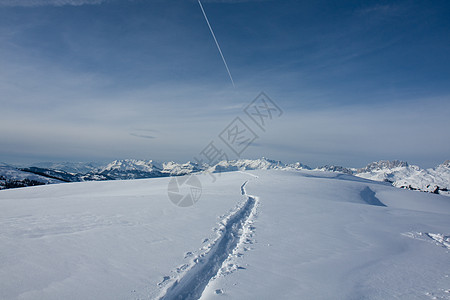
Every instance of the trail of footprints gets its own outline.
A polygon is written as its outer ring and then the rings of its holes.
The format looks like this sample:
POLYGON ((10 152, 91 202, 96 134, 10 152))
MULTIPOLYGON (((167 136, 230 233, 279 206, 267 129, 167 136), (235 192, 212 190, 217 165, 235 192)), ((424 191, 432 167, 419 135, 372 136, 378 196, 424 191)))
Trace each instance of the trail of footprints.
MULTIPOLYGON (((223 217, 218 228, 213 229, 219 235, 212 243, 208 238, 203 241, 204 246, 199 251, 201 252, 196 257, 193 252, 189 252, 185 253, 184 258, 191 261, 178 267, 173 272, 173 276, 164 276, 162 280, 158 285, 164 293, 159 298, 160 300, 185 299, 198 299, 210 281, 238 270, 242 270, 246 268, 237 264, 236 259, 243 256, 244 252, 250 250, 251 246, 254 242, 254 233, 255 229, 254 222, 258 199, 253 196, 247 195, 245 190, 246 180, 241 187, 241 194, 247 198, 243 205, 227 217, 223 217)), ((216 289, 213 293, 219 295, 225 292, 221 289, 216 289)))

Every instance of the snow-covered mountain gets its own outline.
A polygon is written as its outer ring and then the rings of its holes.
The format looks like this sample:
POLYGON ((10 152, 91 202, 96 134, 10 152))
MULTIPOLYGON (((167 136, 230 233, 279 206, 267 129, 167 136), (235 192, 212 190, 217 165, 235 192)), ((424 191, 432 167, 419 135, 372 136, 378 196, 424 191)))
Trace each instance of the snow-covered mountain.
POLYGON ((100 180, 109 179, 113 180, 118 179, 136 179, 160 177, 173 176, 179 176, 201 171, 203 170, 203 168, 192 162, 181 164, 173 162, 167 162, 161 163, 149 160, 125 159, 123 160, 116 160, 105 166, 92 171, 82 177, 86 180, 100 180), (91 179, 96 178, 98 179, 91 179))
POLYGON ((204 170, 204 167, 201 166, 195 163, 189 162, 182 164, 178 163, 171 161, 173 162, 164 162, 162 165, 162 171, 160 171, 164 174, 167 174, 171 176, 176 176, 189 174, 197 172, 204 170))
MULTIPOLYGON (((44 183, 88 181, 137 179, 184 175, 203 171, 217 173, 250 170, 268 170, 272 169, 283 170, 311 170, 311 168, 299 162, 291 164, 285 164, 280 161, 263 158, 257 159, 242 159, 226 161, 222 161, 212 166, 198 164, 190 162, 185 163, 167 162, 160 163, 152 160, 144 160, 130 159, 116 160, 104 166, 93 163, 59 163, 53 165, 49 163, 35 164, 31 167, 19 169, 8 166, 9 169, 18 172, 26 171, 24 176, 31 176, 30 172, 41 177, 34 177, 44 183), (61 169, 57 169, 38 167, 38 166, 61 167, 61 169), (89 171, 85 173, 70 172, 76 170, 89 171)), ((383 161, 369 163, 366 167, 358 169, 332 165, 327 165, 313 170, 317 171, 338 172, 352 175, 376 181, 390 182, 393 186, 406 189, 437 193, 450 196, 450 160, 434 168, 430 169, 423 169, 418 166, 401 161, 383 161)), ((16 178, 9 173, 4 172, 3 180, 16 178)))
POLYGON ((295 163, 294 163, 286 165, 286 169, 293 170, 311 170, 311 168, 310 167, 306 165, 301 163, 302 162, 297 162, 295 163))
POLYGON ((37 162, 39 163, 34 163, 30 166, 44 169, 48 169, 62 171, 73 174, 85 174, 89 172, 93 171, 103 166, 103 164, 95 162, 41 162, 37 162))
POLYGON ((162 165, 151 160, 123 159, 125 160, 116 160, 103 167, 88 173, 88 175, 95 175, 102 176, 106 179, 136 179, 156 177, 161 177, 162 165))
POLYGON ((309 167, 300 163, 291 164, 287 165, 279 161, 268 159, 263 157, 263 158, 254 160, 248 159, 242 159, 226 161, 226 160, 222 161, 211 167, 207 168, 208 171, 218 173, 223 172, 227 172, 241 170, 241 171, 248 170, 267 170, 271 169, 292 170, 297 170, 310 169, 309 167))
POLYGON ((49 178, 52 178, 60 181, 67 182, 77 182, 84 181, 82 175, 75 173, 70 173, 63 170, 54 169, 50 169, 35 167, 29 167, 25 168, 21 168, 20 170, 25 172, 32 173, 49 178))
POLYGON ((398 161, 381 161, 377 162, 374 162, 363 168, 359 169, 355 172, 356 176, 372 180, 390 182, 394 186, 402 188, 449 195, 450 183, 450 161, 446 161, 435 168, 423 169, 415 165, 410 165, 406 162, 398 161))
POLYGON ((353 174, 355 170, 353 169, 348 168, 340 166, 330 165, 325 165, 314 170, 323 171, 332 172, 336 172, 348 174, 353 174))
POLYGON ((309 170, 309 167, 301 163, 290 164, 286 165, 280 161, 273 160, 265 158, 259 159, 242 159, 226 161, 222 161, 212 166, 206 164, 202 165, 191 162, 184 163, 168 162, 159 163, 152 160, 140 160, 132 159, 116 160, 105 166, 91 171, 83 176, 83 180, 93 180, 134 179, 184 175, 204 171, 217 173, 241 170, 265 170, 270 169, 293 170, 309 170))
POLYGON ((61 183, 62 181, 52 178, 47 177, 32 173, 23 171, 4 163, 0 163, 0 189, 4 189, 11 188, 31 186, 47 184, 54 183, 61 183))
POLYGON ((351 174, 355 176, 371 180, 378 181, 389 182, 395 187, 439 194, 450 196, 450 161, 447 161, 434 168, 427 169, 423 169, 415 165, 411 165, 406 162, 396 160, 392 161, 382 160, 381 161, 373 162, 362 168, 348 168, 340 166, 325 166, 314 169, 317 171, 324 171, 351 174))

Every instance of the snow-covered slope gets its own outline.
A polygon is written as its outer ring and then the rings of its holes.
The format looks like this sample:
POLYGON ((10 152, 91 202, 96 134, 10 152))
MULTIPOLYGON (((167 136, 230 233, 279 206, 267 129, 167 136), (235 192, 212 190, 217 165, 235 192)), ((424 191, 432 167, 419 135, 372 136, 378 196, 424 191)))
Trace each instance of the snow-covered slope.
MULTIPOLYGON (((193 206, 184 209, 176 206, 167 198, 167 188, 170 178, 62 184, 0 191, 0 299, 177 299, 222 299, 425 299, 448 299, 450 290, 450 248, 450 202, 448 197, 393 188, 388 183, 379 183, 345 174, 314 171, 270 170, 228 172, 223 174, 213 183, 208 175, 196 175, 202 184, 202 198, 193 206)), ((179 193, 190 192, 182 188, 179 193)))

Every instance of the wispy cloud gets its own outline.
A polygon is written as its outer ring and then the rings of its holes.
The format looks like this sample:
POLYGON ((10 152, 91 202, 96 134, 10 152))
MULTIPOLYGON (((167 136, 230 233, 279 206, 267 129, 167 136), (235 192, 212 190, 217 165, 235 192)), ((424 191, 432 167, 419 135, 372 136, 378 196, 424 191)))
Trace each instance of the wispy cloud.
POLYGON ((131 136, 142 138, 151 139, 155 139, 156 137, 154 136, 142 134, 134 133, 130 133, 131 136))
POLYGON ((131 132, 130 133, 131 136, 148 139, 154 139, 157 137, 153 134, 151 135, 150 133, 155 133, 159 132, 157 130, 149 129, 136 129, 131 132))
POLYGON ((376 14, 387 15, 397 13, 400 9, 401 8, 397 5, 388 4, 384 5, 377 4, 372 6, 367 7, 357 10, 357 14, 362 15, 376 14))
POLYGON ((0 6, 15 7, 26 7, 49 6, 66 6, 66 5, 70 6, 93 5, 98 5, 109 0, 0 0, 0 6))

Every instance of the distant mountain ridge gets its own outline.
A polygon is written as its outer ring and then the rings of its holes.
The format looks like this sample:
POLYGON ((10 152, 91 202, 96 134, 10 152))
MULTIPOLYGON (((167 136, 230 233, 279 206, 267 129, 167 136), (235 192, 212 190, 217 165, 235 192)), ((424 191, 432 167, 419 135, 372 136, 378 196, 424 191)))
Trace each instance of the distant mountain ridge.
POLYGON ((25 180, 33 180, 29 185, 71 182, 109 180, 124 180, 185 175, 200 172, 211 172, 215 173, 245 170, 275 169, 280 170, 309 170, 344 173, 372 180, 390 182, 393 186, 406 189, 428 192, 450 196, 450 159, 434 168, 428 169, 423 169, 415 165, 411 165, 406 162, 397 160, 391 161, 383 160, 371 163, 360 169, 329 165, 313 169, 306 165, 299 162, 291 164, 285 164, 280 161, 263 158, 257 159, 243 159, 222 161, 212 166, 205 164, 201 165, 191 162, 184 163, 168 162, 159 163, 152 160, 145 160, 129 159, 117 160, 105 165, 94 163, 40 163, 24 168, 16 168, 0 162, 0 189, 12 186, 5 184, 7 180, 19 180, 18 187, 27 186, 26 182, 19 183, 25 180))
POLYGON ((396 160, 392 161, 382 160, 383 161, 373 162, 363 168, 355 169, 346 168, 341 166, 324 166, 315 170, 337 172, 351 174, 359 177, 376 181, 390 182, 393 186, 406 189, 428 192, 450 196, 450 161, 448 160, 434 168, 427 169, 423 169, 415 165, 411 165, 406 162, 396 160))
POLYGON ((32 164, 32 167, 36 167, 39 168, 56 170, 63 171, 74 174, 84 174, 94 170, 102 166, 103 166, 103 164, 94 162, 62 162, 58 163, 52 162, 38 162, 40 163, 36 163, 32 164))
POLYGON ((378 181, 384 181, 392 183, 393 186, 413 190, 417 190, 439 194, 450 195, 450 162, 448 160, 434 168, 427 169, 423 169, 415 165, 410 165, 406 162, 396 161, 391 162, 387 161, 382 161, 370 164, 366 167, 356 171, 355 176, 378 181))
POLYGON ((61 180, 33 173, 26 172, 4 163, 0 163, 0 190, 5 189, 23 187, 40 185, 56 183, 61 183, 61 180))

